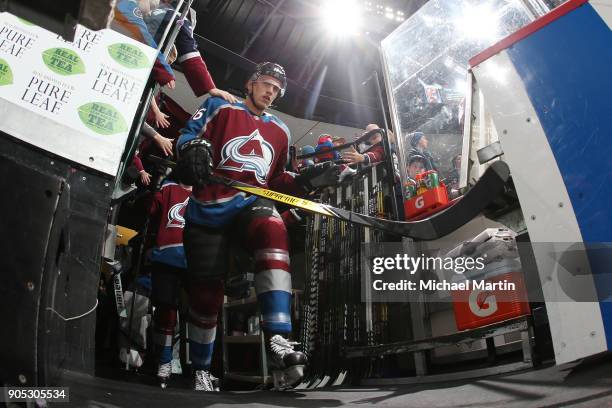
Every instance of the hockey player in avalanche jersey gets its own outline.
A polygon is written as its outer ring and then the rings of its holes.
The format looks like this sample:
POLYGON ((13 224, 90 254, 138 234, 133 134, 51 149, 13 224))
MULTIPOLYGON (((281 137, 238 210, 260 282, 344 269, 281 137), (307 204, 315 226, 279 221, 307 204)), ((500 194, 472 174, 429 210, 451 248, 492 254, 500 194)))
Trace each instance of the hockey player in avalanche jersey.
POLYGON ((258 186, 294 194, 303 194, 310 189, 329 184, 337 179, 337 172, 334 168, 320 169, 297 176, 283 170, 286 164, 290 137, 289 130, 281 120, 265 111, 277 97, 283 95, 286 87, 285 71, 279 64, 261 63, 246 83, 247 97, 244 103, 229 103, 219 98, 212 97, 206 100, 187 124, 178 142, 179 170, 184 180, 195 185, 187 207, 184 241, 188 265, 188 277, 190 353, 195 371, 195 389, 211 390, 209 367, 215 338, 217 317, 223 302, 223 278, 227 270, 227 253, 229 240, 239 240, 249 249, 255 260, 255 285, 270 364, 277 375, 282 369, 287 384, 295 384, 302 378, 306 357, 303 353, 295 351, 287 337, 291 330, 291 282, 288 237, 284 223, 271 201, 251 196, 220 184, 206 183, 207 178, 213 173, 258 186))
POLYGON ((152 285, 152 301, 155 307, 153 318, 154 324, 154 342, 158 348, 159 355, 158 378, 162 387, 165 388, 171 372, 172 348, 175 328, 177 320, 177 310, 180 285, 186 274, 186 263, 183 245, 184 213, 192 188, 168 179, 162 185, 161 189, 153 195, 149 208, 149 213, 152 230, 156 231, 155 245, 150 253, 152 285))

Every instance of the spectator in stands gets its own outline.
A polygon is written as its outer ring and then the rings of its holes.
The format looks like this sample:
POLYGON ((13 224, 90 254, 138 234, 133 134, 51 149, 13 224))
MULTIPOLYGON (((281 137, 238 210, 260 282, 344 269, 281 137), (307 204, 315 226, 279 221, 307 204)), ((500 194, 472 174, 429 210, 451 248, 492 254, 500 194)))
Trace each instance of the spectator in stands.
POLYGON ((410 137, 410 141, 411 149, 409 155, 410 158, 414 155, 418 155, 424 157, 426 161, 426 170, 438 170, 434 159, 428 149, 428 140, 423 132, 418 131, 413 133, 410 137))
POLYGON ((414 154, 409 159, 409 163, 407 169, 408 177, 408 181, 416 184, 416 177, 417 175, 426 171, 426 166, 427 160, 423 155, 414 154))
MULTIPOLYGON (((314 160, 314 156, 312 157, 307 158, 300 160, 300 161, 298 165, 298 170, 300 170, 304 168, 312 166, 315 164, 314 160)), ((315 153, 315 148, 309 145, 306 145, 301 148, 301 155, 312 154, 310 153, 315 153)))
MULTIPOLYGON (((367 140, 361 142, 357 149, 352 146, 349 150, 342 153, 342 157, 347 165, 353 165, 358 164, 368 166, 366 165, 374 164, 383 160, 384 158, 384 150, 382 144, 382 133, 378 132, 374 132, 367 140)), ((362 135, 380 128, 377 124, 369 124, 362 135)))
MULTIPOLYGON (((151 0, 118 0, 115 6, 114 13, 114 18, 111 24, 112 29, 151 47, 157 49, 157 43, 150 34, 144 21, 143 15, 151 12, 151 0)), ((160 53, 155 62, 151 74, 153 79, 162 86, 167 86, 172 90, 175 86, 175 78, 172 70, 167 62, 165 57, 160 53)))
MULTIPOLYGON (((236 98, 226 91, 221 90, 217 88, 198 49, 198 45, 193 36, 196 20, 196 12, 191 8, 187 17, 180 21, 179 30, 174 44, 177 51, 177 63, 179 64, 184 75, 195 96, 198 97, 207 93, 213 96, 221 97, 231 103, 237 102, 236 98)), ((153 36, 155 41, 160 42, 167 26, 173 22, 175 18, 175 10, 170 0, 162 0, 161 3, 157 0, 159 4, 158 8, 152 10, 148 16, 145 16, 145 21, 149 30, 153 36)))
POLYGON ((315 150, 318 154, 314 158, 315 163, 320 163, 328 161, 335 161, 340 159, 340 154, 336 151, 330 151, 334 146, 333 141, 333 137, 328 134, 321 134, 318 140, 317 147, 316 145, 315 150))

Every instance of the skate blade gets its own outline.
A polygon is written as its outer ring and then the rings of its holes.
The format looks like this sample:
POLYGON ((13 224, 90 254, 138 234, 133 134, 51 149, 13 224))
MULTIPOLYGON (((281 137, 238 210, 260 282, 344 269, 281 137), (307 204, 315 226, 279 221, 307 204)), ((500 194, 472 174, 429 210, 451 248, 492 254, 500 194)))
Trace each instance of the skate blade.
POLYGON ((169 378, 157 377, 158 383, 160 387, 160 388, 165 389, 167 388, 169 380, 169 378))
POLYGON ((304 375, 304 365, 296 365, 285 368, 284 372, 286 382, 289 386, 293 386, 299 383, 303 379, 304 375))
POLYGON ((277 369, 272 371, 273 389, 277 391, 283 391, 288 389, 292 389, 295 385, 300 383, 303 378, 304 374, 304 365, 294 365, 282 370, 277 369))
POLYGON ((286 389, 287 387, 283 371, 281 370, 273 370, 272 373, 273 386, 273 390, 278 391, 282 391, 286 389))

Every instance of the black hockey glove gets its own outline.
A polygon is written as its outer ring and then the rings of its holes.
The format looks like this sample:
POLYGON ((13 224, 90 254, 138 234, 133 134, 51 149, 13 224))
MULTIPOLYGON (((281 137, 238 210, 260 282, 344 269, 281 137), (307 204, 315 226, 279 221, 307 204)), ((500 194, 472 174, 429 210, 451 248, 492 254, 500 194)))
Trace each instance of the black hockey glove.
POLYGON ((209 141, 199 138, 190 141, 180 146, 178 154, 179 158, 177 165, 179 179, 182 183, 193 186, 200 186, 204 185, 213 172, 212 146, 209 141))
POLYGON ((336 185, 339 179, 339 167, 332 162, 324 162, 304 169, 295 179, 296 182, 304 188, 307 192, 311 192, 317 189, 324 187, 336 185))

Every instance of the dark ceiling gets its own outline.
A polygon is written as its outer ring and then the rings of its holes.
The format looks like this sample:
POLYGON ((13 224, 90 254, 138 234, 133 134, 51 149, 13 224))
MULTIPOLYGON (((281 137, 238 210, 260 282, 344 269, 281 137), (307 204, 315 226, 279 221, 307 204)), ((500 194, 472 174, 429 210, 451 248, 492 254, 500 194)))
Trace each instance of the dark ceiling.
MULTIPOLYGON (((401 23, 373 12, 364 17, 364 23, 356 35, 343 38, 329 36, 321 20, 321 0, 195 0, 193 6, 197 13, 196 37, 200 45, 200 49, 218 87, 237 91, 241 91, 254 62, 273 61, 284 66, 289 79, 287 94, 282 100, 277 101, 276 109, 298 117, 360 128, 371 122, 382 123, 382 115, 377 98, 375 84, 371 77, 373 71, 381 71, 378 45, 381 40, 401 23)), ((403 12, 406 19, 428 0, 369 0, 369 6, 376 10, 377 5, 403 12)), ((366 0, 357 0, 364 7, 366 0)))

